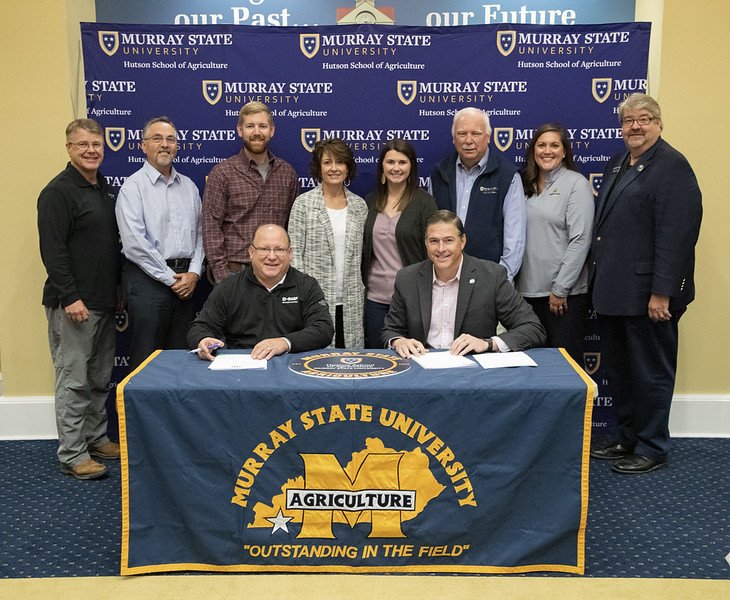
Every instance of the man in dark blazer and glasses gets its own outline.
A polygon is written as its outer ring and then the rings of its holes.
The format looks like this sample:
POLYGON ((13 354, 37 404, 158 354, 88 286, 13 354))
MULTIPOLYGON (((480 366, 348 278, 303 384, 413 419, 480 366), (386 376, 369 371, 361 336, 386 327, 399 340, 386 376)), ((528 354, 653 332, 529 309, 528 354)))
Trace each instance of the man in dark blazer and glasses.
POLYGON ((667 466, 669 451, 669 415, 675 381, 678 347, 678 321, 694 297, 694 249, 698 238, 702 213, 701 193, 693 171, 685 157, 660 137, 663 127, 660 107, 654 99, 644 94, 633 94, 619 106, 619 118, 627 151, 612 158, 606 167, 597 203, 590 262, 593 304, 598 316, 603 356, 617 411, 619 434, 614 444, 590 451, 594 458, 616 460, 612 468, 619 473, 645 473, 667 466))

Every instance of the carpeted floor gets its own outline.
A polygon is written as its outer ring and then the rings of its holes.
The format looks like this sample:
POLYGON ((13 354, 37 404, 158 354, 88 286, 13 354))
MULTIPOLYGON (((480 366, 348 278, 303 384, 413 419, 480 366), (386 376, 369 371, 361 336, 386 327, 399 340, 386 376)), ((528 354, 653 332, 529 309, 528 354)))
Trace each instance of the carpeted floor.
MULTIPOLYGON (((611 472, 610 461, 591 461, 589 514, 586 541, 586 577, 598 578, 730 579, 730 500, 730 439, 693 439, 674 439, 670 468, 644 475, 622 476, 611 472)), ((35 441, 0 441, 0 578, 77 577, 115 576, 119 571, 120 537, 120 466, 118 461, 103 461, 110 467, 110 475, 102 480, 82 482, 60 474, 55 456, 55 440, 35 441)))

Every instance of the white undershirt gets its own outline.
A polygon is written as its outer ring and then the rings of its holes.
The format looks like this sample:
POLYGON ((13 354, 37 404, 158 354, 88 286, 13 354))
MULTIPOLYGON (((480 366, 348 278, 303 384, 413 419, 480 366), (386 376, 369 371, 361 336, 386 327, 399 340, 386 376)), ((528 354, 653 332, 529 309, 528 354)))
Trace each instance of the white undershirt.
POLYGON ((332 226, 334 237, 335 259, 335 296, 336 304, 344 304, 344 284, 345 250, 345 241, 347 214, 347 205, 342 209, 335 209, 327 208, 328 215, 332 226))

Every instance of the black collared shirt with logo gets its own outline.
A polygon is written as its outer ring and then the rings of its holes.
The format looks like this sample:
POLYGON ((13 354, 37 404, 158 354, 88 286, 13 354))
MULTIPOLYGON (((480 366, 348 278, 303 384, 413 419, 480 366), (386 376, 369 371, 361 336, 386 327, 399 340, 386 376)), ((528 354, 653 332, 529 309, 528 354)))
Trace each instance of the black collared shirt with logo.
POLYGON ((285 337, 290 341, 292 352, 303 352, 327 347, 335 334, 327 303, 316 279, 290 267, 283 282, 269 292, 256 278, 250 265, 244 271, 226 278, 214 288, 198 316, 192 323, 187 340, 190 347, 196 347, 202 338, 211 337, 225 340, 227 349, 250 349, 263 339, 285 337))
POLYGON ((41 257, 48 276, 43 289, 43 305, 54 308, 65 307, 81 299, 89 310, 105 310, 114 308, 117 300, 117 285, 120 279, 120 245, 115 213, 115 196, 100 173, 97 174, 97 184, 90 184, 69 161, 65 170, 55 177, 41 192, 38 201, 38 226, 41 257))

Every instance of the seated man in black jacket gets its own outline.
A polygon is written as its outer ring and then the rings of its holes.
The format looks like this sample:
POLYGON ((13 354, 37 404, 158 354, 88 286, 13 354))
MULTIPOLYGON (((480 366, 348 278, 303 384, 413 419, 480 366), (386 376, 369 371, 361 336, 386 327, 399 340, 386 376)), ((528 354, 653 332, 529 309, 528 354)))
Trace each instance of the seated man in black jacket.
POLYGON ((224 338, 230 349, 252 348, 251 356, 255 359, 267 359, 286 352, 301 352, 327 347, 335 333, 327 304, 318 282, 312 277, 290 267, 292 252, 287 232, 278 225, 268 224, 259 227, 249 248, 251 265, 243 271, 220 282, 211 293, 199 315, 192 323, 187 336, 189 346, 198 346, 200 359, 213 360, 212 349, 222 347, 224 338))

